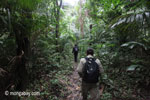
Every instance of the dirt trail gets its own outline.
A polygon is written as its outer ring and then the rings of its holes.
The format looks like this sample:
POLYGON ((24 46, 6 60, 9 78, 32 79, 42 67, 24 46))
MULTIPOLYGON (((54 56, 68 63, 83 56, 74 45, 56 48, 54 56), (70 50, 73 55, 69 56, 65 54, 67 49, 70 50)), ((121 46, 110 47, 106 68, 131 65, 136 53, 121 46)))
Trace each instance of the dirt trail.
POLYGON ((74 63, 73 67, 74 69, 73 73, 69 76, 67 76, 68 82, 66 82, 63 80, 60 81, 67 87, 66 94, 65 92, 66 97, 60 100, 82 100, 81 91, 81 86, 80 88, 81 84, 81 79, 80 79, 78 74, 76 70, 77 67, 77 63, 74 63))
MULTIPOLYGON (((74 66, 74 70, 73 73, 69 76, 67 76, 68 80, 68 82, 66 82, 63 80, 60 81, 67 87, 67 89, 65 94, 66 96, 67 97, 60 100, 82 100, 81 91, 81 78, 79 78, 79 76, 76 69, 77 69, 77 65, 79 64, 75 63, 74 62, 73 68, 74 66)), ((100 91, 101 95, 103 91, 103 90, 102 88, 100 91)))
POLYGON ((81 89, 80 85, 81 83, 81 79, 80 79, 78 74, 76 70, 77 66, 77 63, 75 63, 74 66, 74 71, 72 75, 70 76, 69 77, 69 85, 67 89, 71 92, 70 93, 67 97, 66 100, 82 100, 81 97, 81 91, 80 93, 81 89))

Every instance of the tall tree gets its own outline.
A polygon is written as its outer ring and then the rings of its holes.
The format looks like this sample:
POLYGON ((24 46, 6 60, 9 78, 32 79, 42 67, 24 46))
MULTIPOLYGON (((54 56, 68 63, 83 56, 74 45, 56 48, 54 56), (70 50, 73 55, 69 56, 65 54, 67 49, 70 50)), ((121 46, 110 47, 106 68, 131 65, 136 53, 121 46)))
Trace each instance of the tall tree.
MULTIPOLYGON (((55 12, 54 12, 56 20, 55 30, 56 38, 56 47, 57 45, 58 47, 58 40, 60 35, 59 31, 60 17, 60 10, 62 6, 62 0, 58 1, 60 0, 56 0, 55 3, 56 7, 55 8, 55 12)), ((59 48, 57 47, 56 49, 57 53, 59 50, 59 48)))
POLYGON ((80 27, 80 31, 83 38, 84 36, 84 19, 82 13, 82 8, 84 0, 80 0, 80 4, 79 15, 79 19, 80 27))

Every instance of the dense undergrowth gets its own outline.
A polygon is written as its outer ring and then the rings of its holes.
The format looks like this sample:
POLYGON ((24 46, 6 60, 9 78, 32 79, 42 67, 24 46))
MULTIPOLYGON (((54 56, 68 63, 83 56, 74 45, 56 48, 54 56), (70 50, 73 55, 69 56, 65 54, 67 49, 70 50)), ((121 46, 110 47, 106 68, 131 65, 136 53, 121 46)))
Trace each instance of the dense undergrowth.
POLYGON ((50 42, 52 41, 50 36, 47 36, 41 35, 41 39, 36 42, 34 46, 32 60, 33 58, 33 65, 30 71, 32 70, 34 72, 31 72, 31 83, 28 88, 27 91, 38 91, 40 92, 40 96, 35 96, 27 98, 25 99, 30 100, 44 99, 51 100, 59 100, 59 98, 63 98, 64 97, 63 90, 65 91, 65 87, 63 85, 60 81, 60 79, 68 81, 67 80, 65 76, 66 76, 72 73, 73 69, 73 59, 72 50, 67 48, 70 48, 71 44, 68 44, 64 46, 64 51, 60 53, 55 53, 55 48, 57 47, 50 42), (45 49, 46 48, 48 49, 45 49))
POLYGON ((149 29, 150 25, 150 2, 146 0, 88 0, 80 6, 80 4, 75 7, 68 6, 61 4, 61 0, 28 0, 16 1, 7 0, 5 1, 0 1, 0 73, 0 95, 0 99, 5 100, 12 98, 4 95, 4 91, 8 90, 11 91, 37 91, 41 93, 41 96, 21 97, 21 98, 26 100, 57 100, 66 96, 63 91, 66 91, 66 87, 59 81, 60 78, 68 81, 66 76, 72 73, 73 69, 73 62, 72 47, 77 43, 79 47, 79 59, 86 56, 86 50, 90 47, 94 49, 95 53, 95 57, 100 59, 105 71, 100 80, 105 87, 103 93, 102 100, 149 100, 150 88, 150 60, 150 33, 149 29))

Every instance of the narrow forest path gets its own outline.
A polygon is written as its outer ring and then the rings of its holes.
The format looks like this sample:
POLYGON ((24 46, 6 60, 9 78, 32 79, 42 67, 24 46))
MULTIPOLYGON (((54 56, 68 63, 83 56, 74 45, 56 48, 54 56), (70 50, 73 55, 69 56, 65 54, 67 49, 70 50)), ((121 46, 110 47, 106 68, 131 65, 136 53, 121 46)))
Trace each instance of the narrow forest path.
POLYGON ((65 94, 66 96, 67 97, 60 100, 82 100, 81 91, 81 78, 79 78, 79 76, 76 69, 77 69, 77 67, 78 63, 74 63, 73 65, 73 69, 74 69, 72 73, 73 74, 71 74, 68 76, 65 77, 69 80, 67 82, 63 80, 59 80, 61 81, 63 85, 65 85, 67 90, 65 94))
MULTIPOLYGON (((67 90, 65 91, 64 92, 66 96, 65 98, 61 99, 62 100, 82 100, 81 91, 81 79, 78 74, 77 69, 77 67, 78 63, 74 63, 73 65, 73 69, 74 69, 72 73, 72 75, 71 73, 68 77, 67 75, 66 77, 68 81, 67 82, 64 80, 60 80, 62 84, 66 87, 67 90)), ((101 88, 100 93, 101 96, 102 94, 104 88, 105 87, 101 88)))

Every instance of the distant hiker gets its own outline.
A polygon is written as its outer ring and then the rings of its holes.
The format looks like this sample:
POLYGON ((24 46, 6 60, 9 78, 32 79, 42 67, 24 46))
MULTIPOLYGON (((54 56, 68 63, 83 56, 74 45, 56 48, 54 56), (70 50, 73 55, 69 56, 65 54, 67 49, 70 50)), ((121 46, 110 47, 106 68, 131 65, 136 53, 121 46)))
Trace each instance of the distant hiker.
POLYGON ((81 58, 80 62, 77 68, 78 73, 79 75, 82 79, 82 83, 81 88, 82 92, 83 100, 87 100, 88 94, 89 93, 91 99, 89 100, 100 100, 99 82, 99 77, 101 72, 102 73, 104 71, 101 63, 99 59, 95 59, 93 56, 94 52, 94 50, 90 48, 87 51, 87 57, 83 58, 81 58))
POLYGON ((76 43, 75 46, 73 48, 72 53, 74 53, 74 61, 77 62, 78 53, 79 49, 76 43))
POLYGON ((92 48, 92 44, 90 42, 88 48, 88 49, 92 48))

